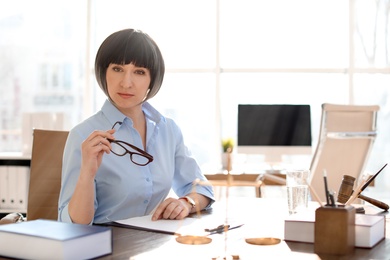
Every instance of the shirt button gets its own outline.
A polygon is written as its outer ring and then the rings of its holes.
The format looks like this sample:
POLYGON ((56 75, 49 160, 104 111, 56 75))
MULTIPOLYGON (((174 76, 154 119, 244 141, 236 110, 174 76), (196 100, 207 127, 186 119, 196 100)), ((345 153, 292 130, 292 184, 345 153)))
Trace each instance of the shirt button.
POLYGON ((148 202, 148 200, 144 200, 144 204, 147 204, 148 202))
POLYGON ((150 179, 148 178, 145 179, 147 180, 145 181, 150 182, 150 179))

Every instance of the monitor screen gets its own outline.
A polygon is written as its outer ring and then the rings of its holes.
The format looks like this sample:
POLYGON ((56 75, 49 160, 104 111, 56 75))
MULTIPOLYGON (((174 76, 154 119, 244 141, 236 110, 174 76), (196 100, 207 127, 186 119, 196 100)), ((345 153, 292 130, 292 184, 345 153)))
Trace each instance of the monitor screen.
POLYGON ((270 160, 281 160, 280 157, 284 154, 311 154, 311 145, 312 141, 311 130, 311 122, 310 105, 270 104, 240 104, 238 107, 238 124, 237 135, 238 133, 237 143, 238 153, 258 153, 275 158, 270 160))

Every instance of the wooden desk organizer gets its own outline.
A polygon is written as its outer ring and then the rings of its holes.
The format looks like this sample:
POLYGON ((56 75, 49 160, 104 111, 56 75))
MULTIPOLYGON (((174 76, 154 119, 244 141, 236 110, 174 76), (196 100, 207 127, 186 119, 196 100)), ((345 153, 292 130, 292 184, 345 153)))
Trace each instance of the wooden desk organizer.
POLYGON ((314 248, 315 253, 320 254, 345 255, 353 252, 355 245, 355 207, 341 205, 336 207, 327 206, 321 207, 316 210, 315 217, 315 225, 314 248))

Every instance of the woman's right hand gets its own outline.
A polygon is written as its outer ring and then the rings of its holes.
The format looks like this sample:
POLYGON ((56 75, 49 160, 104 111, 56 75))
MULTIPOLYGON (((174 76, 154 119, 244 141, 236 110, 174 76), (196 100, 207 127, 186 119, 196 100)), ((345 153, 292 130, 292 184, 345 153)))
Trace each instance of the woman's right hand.
POLYGON ((107 131, 99 131, 97 130, 92 133, 85 139, 81 145, 82 160, 79 178, 75 190, 69 203, 69 215, 73 223, 90 224, 94 217, 94 198, 95 194, 94 185, 94 181, 96 173, 101 163, 104 153, 110 153, 111 143, 106 139, 115 139, 113 135, 115 128, 107 131))
POLYGON ((103 154, 105 153, 110 154, 111 144, 107 139, 116 139, 113 135, 116 129, 111 129, 107 131, 101 131, 97 130, 91 133, 86 140, 84 140, 81 146, 82 158, 81 173, 88 175, 84 177, 94 178, 97 171, 102 161, 103 154))

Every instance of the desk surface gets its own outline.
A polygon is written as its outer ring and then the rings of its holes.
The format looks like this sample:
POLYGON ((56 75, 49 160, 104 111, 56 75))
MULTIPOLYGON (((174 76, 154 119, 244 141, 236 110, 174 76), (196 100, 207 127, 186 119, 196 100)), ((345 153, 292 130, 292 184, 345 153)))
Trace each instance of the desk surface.
MULTIPOLYGON (((228 204, 224 202, 217 202, 209 213, 225 222, 227 211, 229 221, 241 221, 245 223, 243 227, 229 231, 226 235, 220 234, 210 236, 212 243, 204 245, 186 245, 176 242, 175 236, 169 235, 117 227, 113 227, 113 253, 100 259, 129 259, 133 260, 142 259, 184 259, 211 259, 225 255, 239 255, 241 259, 260 259, 262 256, 275 259, 334 259, 334 256, 318 255, 314 254, 314 244, 291 242, 284 242, 284 218, 288 215, 287 204, 284 199, 231 198, 228 204), (251 237, 272 237, 282 239, 280 244, 268 246, 251 245, 245 242, 245 238, 251 237)), ((385 239, 371 249, 355 248, 354 254, 337 258, 338 259, 388 259, 390 250, 390 233, 388 228, 385 239)), ((368 208, 369 212, 374 213, 381 212, 375 208, 368 208)), ((389 226, 389 215, 386 215, 386 225, 389 226)))
MULTIPOLYGON (((240 259, 349 259, 389 259, 390 245, 390 232, 388 227, 386 231, 386 238, 371 249, 355 248, 354 253, 350 255, 341 257, 322 255, 318 256, 314 252, 314 244, 291 242, 284 242, 284 220, 288 213, 286 199, 238 198, 231 198, 227 204, 225 201, 217 202, 213 205, 213 209, 205 213, 224 223, 228 214, 228 222, 240 222, 245 223, 243 227, 228 231, 226 235, 222 234, 211 235, 212 243, 204 245, 187 245, 178 243, 175 236, 165 234, 118 227, 112 227, 113 233, 113 253, 98 259, 125 259, 129 260, 158 259, 220 259, 224 256, 239 255, 240 259), (272 237, 282 239, 279 244, 266 246, 252 245, 245 242, 245 238, 252 238, 255 237, 272 237)), ((370 213, 376 213, 381 212, 376 208, 370 207, 366 209, 370 213)), ((386 226, 389 227, 390 216, 386 213, 386 226)))

